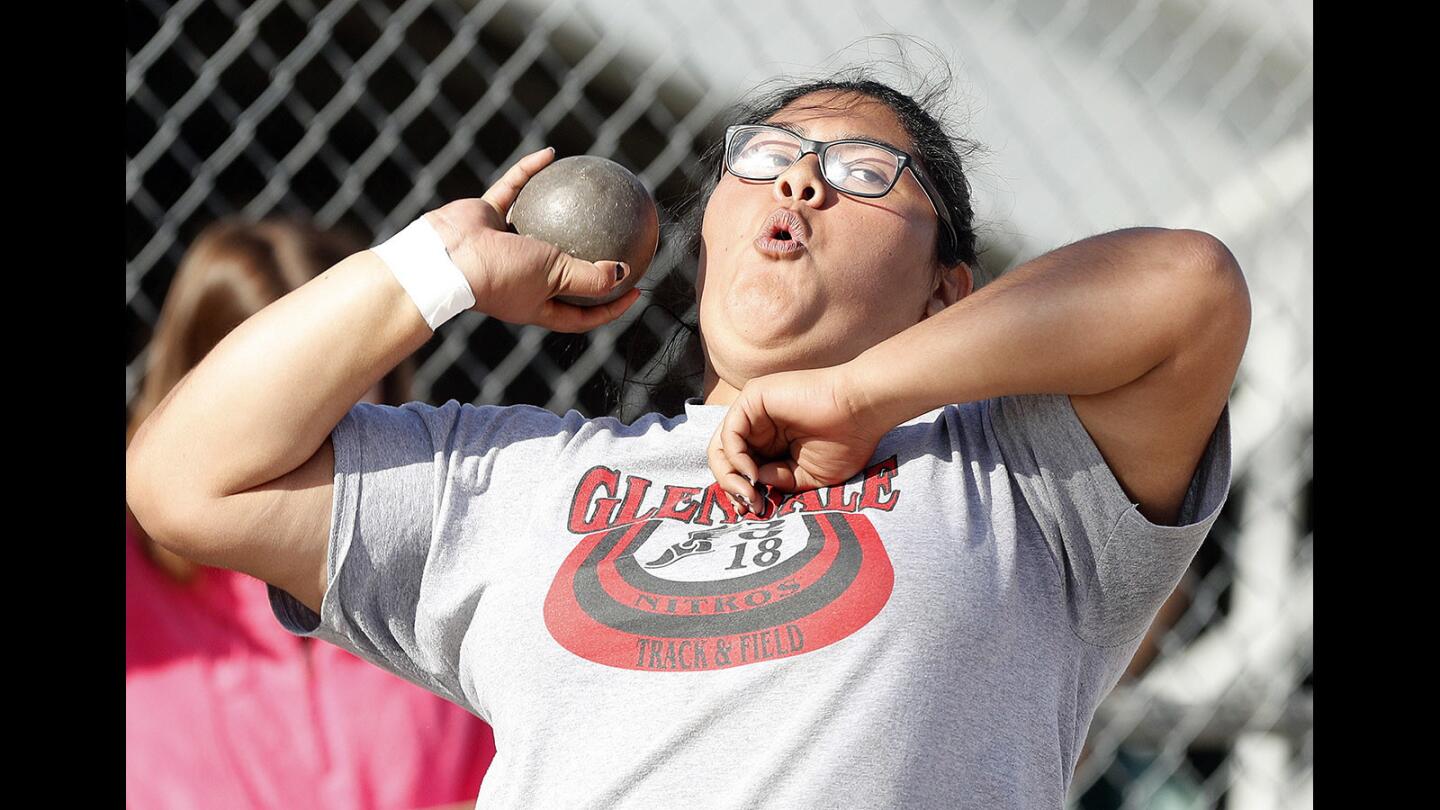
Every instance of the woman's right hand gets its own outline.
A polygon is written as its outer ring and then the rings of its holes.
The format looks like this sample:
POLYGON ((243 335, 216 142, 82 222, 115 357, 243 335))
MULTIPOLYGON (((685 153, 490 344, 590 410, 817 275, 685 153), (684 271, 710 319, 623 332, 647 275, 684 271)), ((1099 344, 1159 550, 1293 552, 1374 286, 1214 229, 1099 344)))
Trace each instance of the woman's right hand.
POLYGON ((477 303, 472 309, 510 323, 539 325, 555 331, 575 333, 591 330, 618 318, 640 295, 638 288, 633 288, 612 302, 591 307, 582 307, 554 300, 557 295, 598 297, 609 292, 632 271, 627 267, 617 279, 618 262, 604 261, 593 263, 578 259, 543 241, 509 232, 506 219, 509 210, 527 181, 552 162, 555 153, 549 148, 525 156, 481 197, 454 201, 425 215, 445 243, 449 255, 468 280, 477 303))

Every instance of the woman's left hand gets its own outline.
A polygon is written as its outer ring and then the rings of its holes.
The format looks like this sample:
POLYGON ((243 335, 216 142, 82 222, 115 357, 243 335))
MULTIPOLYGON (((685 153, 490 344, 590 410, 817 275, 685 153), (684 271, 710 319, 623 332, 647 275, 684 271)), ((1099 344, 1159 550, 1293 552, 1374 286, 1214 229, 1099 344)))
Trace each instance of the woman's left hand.
POLYGON ((784 491, 811 490, 843 482, 862 470, 888 428, 872 423, 863 405, 862 396, 842 366, 781 372, 752 379, 743 386, 712 438, 707 452, 710 468, 722 489, 747 500, 750 513, 759 509, 760 493, 755 484, 765 484, 784 491))

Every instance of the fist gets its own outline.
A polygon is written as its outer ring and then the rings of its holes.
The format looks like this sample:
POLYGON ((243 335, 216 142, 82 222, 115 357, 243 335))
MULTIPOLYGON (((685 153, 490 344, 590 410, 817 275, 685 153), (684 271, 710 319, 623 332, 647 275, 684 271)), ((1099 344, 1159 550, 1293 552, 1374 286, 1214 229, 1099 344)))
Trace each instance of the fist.
POLYGON ((767 485, 787 492, 811 490, 844 482, 865 468, 886 430, 867 417, 859 391, 843 366, 781 372, 747 381, 713 435, 706 455, 712 472, 722 489, 734 496, 742 511, 755 512, 761 497, 758 485, 767 485))

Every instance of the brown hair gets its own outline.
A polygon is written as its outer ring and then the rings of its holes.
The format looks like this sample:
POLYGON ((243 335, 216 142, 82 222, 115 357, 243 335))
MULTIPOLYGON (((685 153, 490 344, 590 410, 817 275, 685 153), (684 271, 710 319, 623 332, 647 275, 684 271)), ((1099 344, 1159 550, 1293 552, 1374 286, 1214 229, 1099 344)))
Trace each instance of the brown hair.
MULTIPOLYGON (((366 244, 348 231, 324 230, 297 220, 271 220, 253 223, 236 220, 220 220, 203 229, 183 257, 165 299, 149 346, 145 376, 127 421, 126 440, 127 447, 140 426, 178 382, 208 354, 231 330, 270 304, 303 285, 349 255, 364 249, 366 244)), ((383 403, 397 406, 409 400, 414 373, 414 361, 408 358, 381 381, 381 398, 383 403)), ((186 567, 168 559, 163 567, 175 578, 186 578, 186 567)))

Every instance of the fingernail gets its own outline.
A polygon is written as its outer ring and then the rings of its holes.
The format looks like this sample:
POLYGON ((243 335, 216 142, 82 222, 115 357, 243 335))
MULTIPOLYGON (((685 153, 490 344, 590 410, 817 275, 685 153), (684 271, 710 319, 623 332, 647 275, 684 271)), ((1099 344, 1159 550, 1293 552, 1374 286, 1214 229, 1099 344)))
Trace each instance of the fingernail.
POLYGON ((622 262, 615 265, 615 280, 617 283, 621 281, 628 275, 629 271, 628 265, 622 262))
POLYGON ((743 495, 737 494, 734 496, 743 506, 745 512, 753 511, 748 500, 743 495))

